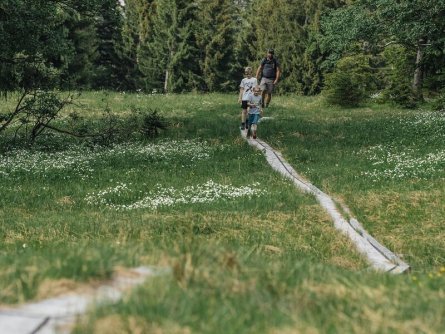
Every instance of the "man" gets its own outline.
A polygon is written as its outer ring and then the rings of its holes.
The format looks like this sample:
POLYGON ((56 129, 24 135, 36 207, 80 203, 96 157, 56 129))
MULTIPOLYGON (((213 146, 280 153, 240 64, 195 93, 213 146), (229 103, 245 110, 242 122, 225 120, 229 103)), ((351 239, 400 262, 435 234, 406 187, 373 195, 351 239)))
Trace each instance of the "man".
POLYGON ((263 103, 264 103, 263 107, 268 107, 271 100, 273 90, 279 79, 281 74, 280 65, 278 61, 274 56, 274 49, 269 49, 265 58, 261 61, 260 65, 257 70, 256 77, 259 82, 261 74, 261 80, 260 84, 262 91, 263 103))

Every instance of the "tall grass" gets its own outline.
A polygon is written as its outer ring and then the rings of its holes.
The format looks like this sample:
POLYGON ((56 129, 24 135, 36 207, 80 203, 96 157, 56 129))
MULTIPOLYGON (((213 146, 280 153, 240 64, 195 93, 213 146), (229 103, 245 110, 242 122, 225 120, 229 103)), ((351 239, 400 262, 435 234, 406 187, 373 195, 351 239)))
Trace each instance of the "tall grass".
POLYGON ((442 198, 444 194, 445 138, 445 117, 443 113, 425 110, 399 110, 379 105, 371 105, 360 108, 343 110, 326 107, 319 100, 309 101, 295 99, 284 104, 278 102, 271 112, 278 117, 263 127, 263 138, 283 151, 285 155, 294 166, 317 185, 350 207, 358 218, 372 234, 396 252, 402 255, 412 266, 415 271, 423 271, 434 270, 445 263, 445 240, 441 236, 443 232, 444 209, 442 198))
MULTIPOLYGON (((421 157, 441 148, 440 121, 416 122, 420 114, 376 106, 346 110, 327 108, 318 98, 276 97, 266 114, 273 117, 259 124, 259 136, 281 151, 294 166, 318 186, 349 206, 366 228, 413 265, 413 275, 390 276, 373 272, 344 237, 337 232, 314 198, 302 194, 268 166, 261 152, 253 150, 239 136, 239 110, 235 96, 215 94, 151 95, 86 92, 80 98, 80 104, 65 112, 77 111, 93 121, 106 106, 124 117, 133 107, 156 109, 170 122, 169 130, 153 141, 121 143, 106 147, 84 145, 56 136, 38 142, 36 148, 3 153, 0 162, 0 269, 0 303, 15 303, 48 296, 48 284, 69 280, 77 285, 110 278, 116 266, 152 265, 172 268, 172 274, 150 280, 119 303, 98 309, 77 328, 78 333, 197 332, 213 333, 312 332, 437 332, 445 326, 440 306, 444 295, 443 211, 440 168, 419 175, 414 168, 404 177, 388 177, 388 173, 370 173, 377 168, 382 171, 391 167, 392 159, 376 165, 370 152, 379 153, 379 147, 392 147, 394 154, 402 153, 408 146, 413 157, 421 157), (405 120, 411 121, 419 136, 412 135, 405 120), (437 137, 427 139, 421 135, 425 131, 437 137)), ((440 157, 428 166, 437 168, 442 163, 440 157)))

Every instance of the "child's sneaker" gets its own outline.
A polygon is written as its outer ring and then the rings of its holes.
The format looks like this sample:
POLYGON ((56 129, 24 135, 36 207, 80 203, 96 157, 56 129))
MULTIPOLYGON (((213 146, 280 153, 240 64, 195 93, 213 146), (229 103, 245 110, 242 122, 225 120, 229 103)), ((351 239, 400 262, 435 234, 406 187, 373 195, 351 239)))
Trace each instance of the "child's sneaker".
POLYGON ((245 124, 246 123, 241 123, 240 130, 245 130, 246 129, 245 124))

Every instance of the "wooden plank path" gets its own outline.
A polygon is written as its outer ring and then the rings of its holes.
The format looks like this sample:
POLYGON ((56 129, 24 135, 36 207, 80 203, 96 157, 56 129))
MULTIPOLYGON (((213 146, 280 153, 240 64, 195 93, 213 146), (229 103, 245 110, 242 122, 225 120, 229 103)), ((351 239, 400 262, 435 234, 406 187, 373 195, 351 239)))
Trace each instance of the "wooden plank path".
POLYGON ((87 292, 75 294, 69 294, 56 297, 33 303, 30 303, 16 307, 0 308, 0 334, 66 334, 70 333, 78 318, 86 312, 93 306, 98 304, 118 301, 122 296, 124 292, 142 283, 149 277, 165 274, 171 271, 167 269, 159 269, 147 267, 138 267, 116 275, 113 280, 87 292))
POLYGON ((307 181, 303 179, 283 157, 280 153, 276 151, 265 142, 259 139, 255 139, 247 138, 246 131, 241 131, 241 135, 252 146, 262 151, 271 167, 290 180, 301 190, 306 193, 312 194, 331 217, 336 228, 349 237, 360 253, 364 255, 373 268, 382 271, 397 274, 403 273, 410 270, 410 266, 404 262, 370 235, 356 219, 352 218, 348 220, 338 210, 337 205, 331 197, 307 181))

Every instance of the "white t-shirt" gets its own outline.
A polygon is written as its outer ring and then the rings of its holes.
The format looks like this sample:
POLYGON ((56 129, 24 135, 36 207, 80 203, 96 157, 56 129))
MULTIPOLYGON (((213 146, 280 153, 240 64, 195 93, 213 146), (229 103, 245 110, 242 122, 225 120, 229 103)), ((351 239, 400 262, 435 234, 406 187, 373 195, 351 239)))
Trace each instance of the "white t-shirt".
POLYGON ((249 110, 249 114, 260 114, 260 110, 262 102, 262 96, 260 95, 255 96, 253 93, 252 95, 250 95, 248 102, 249 104, 253 104, 255 106, 250 106, 249 110))
POLYGON ((258 84, 257 81, 256 77, 252 77, 250 78, 246 78, 242 79, 242 80, 239 87, 244 89, 243 90, 242 100, 245 101, 249 100, 249 96, 253 93, 253 88, 258 84))

